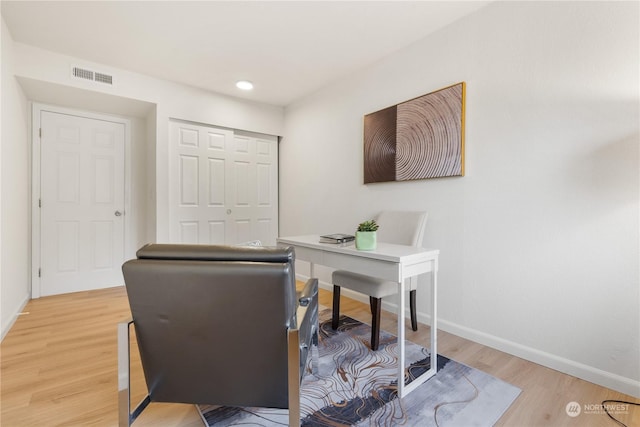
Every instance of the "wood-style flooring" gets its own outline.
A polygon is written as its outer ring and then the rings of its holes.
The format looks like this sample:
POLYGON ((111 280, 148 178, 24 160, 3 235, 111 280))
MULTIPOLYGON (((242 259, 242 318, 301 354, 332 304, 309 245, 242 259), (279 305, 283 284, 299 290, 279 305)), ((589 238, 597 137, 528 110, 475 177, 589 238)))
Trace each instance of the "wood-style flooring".
MULTIPOLYGON (((116 324, 131 317, 124 287, 107 289, 48 297, 30 301, 3 341, 0 348, 1 368, 0 423, 2 427, 31 426, 117 426, 117 367, 116 324)), ((580 415, 574 418, 568 416, 565 410, 567 403, 574 401, 584 405, 598 405, 605 399, 629 400, 635 402, 640 400, 544 367, 439 330, 438 336, 439 352, 448 357, 482 370, 521 388, 523 392, 496 425, 505 426, 617 426, 603 413, 580 415)), ((135 422, 134 426, 203 426, 193 405, 152 403, 135 422)), ((343 297, 342 313, 367 323, 371 321, 368 305, 343 297)), ((135 356, 132 364, 133 400, 136 404, 144 396, 145 386, 139 360, 135 356)), ((640 426, 640 406, 631 406, 616 417, 628 426, 640 426)), ((416 333, 407 328, 406 338, 426 347, 429 342, 429 327, 421 325, 416 333)), ((396 319, 394 314, 383 312, 382 329, 396 333, 396 319)), ((320 303, 331 307, 331 293, 321 289, 320 303)), ((132 345, 132 351, 137 355, 137 348, 132 345)))

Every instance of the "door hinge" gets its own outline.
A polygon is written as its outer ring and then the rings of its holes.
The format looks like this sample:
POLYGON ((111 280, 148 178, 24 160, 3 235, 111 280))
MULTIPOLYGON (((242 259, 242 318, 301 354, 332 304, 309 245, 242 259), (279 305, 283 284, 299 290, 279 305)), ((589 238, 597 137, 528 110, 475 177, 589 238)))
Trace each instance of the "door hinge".
POLYGON ((38 204, 40 209, 42 206, 42 202, 40 198, 39 200, 39 203, 38 204))
POLYGON ((40 279, 41 275, 41 268, 39 268, 38 271, 38 276, 40 279))
POLYGON ((42 128, 39 128, 39 137, 42 138, 42 128))

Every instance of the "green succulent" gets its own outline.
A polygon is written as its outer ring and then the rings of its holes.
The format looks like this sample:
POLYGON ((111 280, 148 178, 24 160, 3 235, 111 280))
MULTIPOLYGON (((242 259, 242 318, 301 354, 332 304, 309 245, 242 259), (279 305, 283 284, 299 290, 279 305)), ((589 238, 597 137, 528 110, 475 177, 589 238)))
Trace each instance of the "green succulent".
POLYGON ((362 232, 370 232, 378 230, 379 226, 376 222, 375 220, 370 220, 362 222, 358 226, 358 227, 357 231, 362 232))

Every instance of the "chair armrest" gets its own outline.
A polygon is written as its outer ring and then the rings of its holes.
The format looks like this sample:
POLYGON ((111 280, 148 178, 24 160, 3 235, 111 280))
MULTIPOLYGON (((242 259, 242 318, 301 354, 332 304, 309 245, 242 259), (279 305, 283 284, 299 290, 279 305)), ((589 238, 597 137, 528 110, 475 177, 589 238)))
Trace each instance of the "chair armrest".
POLYGON ((317 315, 318 282, 318 279, 312 278, 307 281, 304 288, 298 295, 298 305, 295 318, 295 324, 290 326, 294 329, 299 329, 310 322, 309 318, 315 314, 317 315))
POLYGON ((318 279, 309 279, 302 290, 298 295, 298 306, 293 324, 289 326, 288 335, 288 348, 289 376, 288 380, 289 388, 289 426, 298 426, 300 421, 300 383, 305 370, 307 357, 312 346, 315 346, 317 355, 318 311, 318 279))
POLYGON ((314 278, 310 278, 306 283, 303 289, 298 296, 298 301, 299 305, 304 307, 308 306, 312 299, 317 295, 318 291, 318 279, 314 278))

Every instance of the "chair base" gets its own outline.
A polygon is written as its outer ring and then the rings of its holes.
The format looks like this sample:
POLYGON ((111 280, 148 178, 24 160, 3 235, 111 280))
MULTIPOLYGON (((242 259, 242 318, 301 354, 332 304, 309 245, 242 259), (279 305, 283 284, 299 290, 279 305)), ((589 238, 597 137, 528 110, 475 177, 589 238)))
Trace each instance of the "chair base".
POLYGON ((148 394, 131 412, 130 375, 130 327, 134 321, 130 319, 118 324, 117 338, 118 350, 118 421, 120 427, 129 427, 149 404, 152 400, 148 394))
MULTIPOLYGON (((379 346, 379 338, 382 298, 377 298, 369 296, 370 308, 372 314, 371 329, 371 341, 370 339, 371 349, 374 351, 378 350, 379 346)), ((333 331, 337 329, 339 325, 340 301, 341 286, 333 285, 332 327, 333 331)), ((411 326, 413 331, 417 331, 418 327, 416 305, 416 290, 410 290, 410 308, 411 326)))

